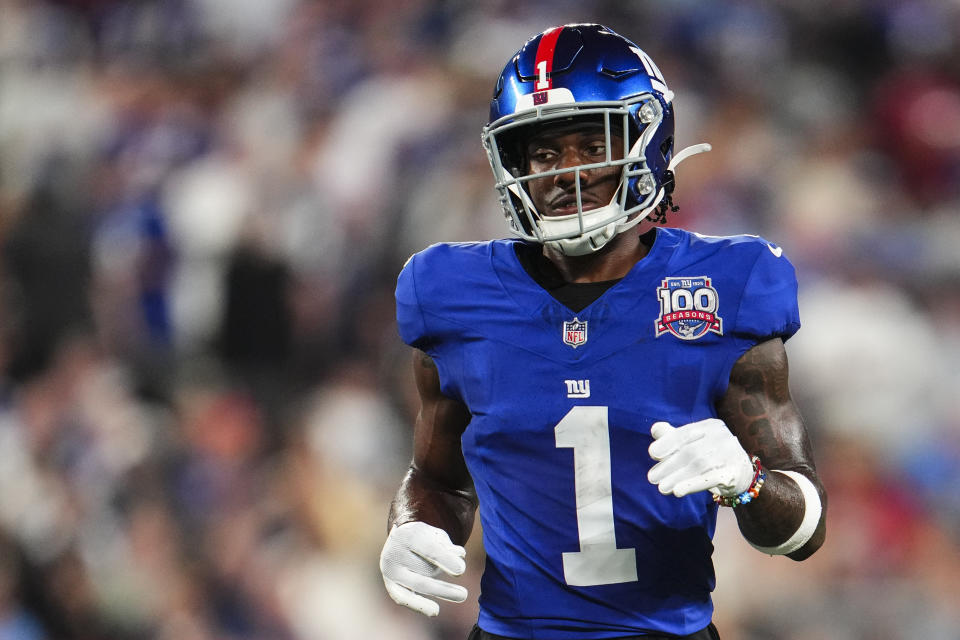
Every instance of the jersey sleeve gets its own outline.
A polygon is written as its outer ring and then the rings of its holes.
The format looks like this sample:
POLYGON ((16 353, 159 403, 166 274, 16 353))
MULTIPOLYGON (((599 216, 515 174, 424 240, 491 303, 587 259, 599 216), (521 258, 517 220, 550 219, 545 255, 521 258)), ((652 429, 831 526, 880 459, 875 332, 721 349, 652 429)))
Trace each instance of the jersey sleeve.
POLYGON ((399 335, 404 342, 413 347, 423 349, 429 341, 425 317, 420 302, 417 290, 416 277, 417 256, 415 253, 406 263, 399 274, 395 293, 397 326, 399 335))
POLYGON ((395 293, 397 328, 399 335, 405 343, 430 355, 437 368, 442 394, 462 401, 458 377, 454 375, 459 370, 458 325, 450 321, 449 294, 450 282, 436 277, 436 273, 456 273, 446 262, 450 254, 445 247, 435 246, 413 255, 404 266, 399 274, 395 293))
POLYGON ((758 341, 779 336, 785 341, 795 334, 800 328, 800 321, 797 297, 798 285, 794 267, 783 253, 781 248, 767 244, 760 251, 745 284, 736 319, 736 332, 742 336, 758 341))

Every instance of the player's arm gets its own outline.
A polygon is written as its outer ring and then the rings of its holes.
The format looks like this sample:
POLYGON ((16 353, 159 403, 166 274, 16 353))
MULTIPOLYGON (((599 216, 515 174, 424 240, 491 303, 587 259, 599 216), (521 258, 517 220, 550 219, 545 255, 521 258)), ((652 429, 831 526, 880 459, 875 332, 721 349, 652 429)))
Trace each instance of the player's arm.
POLYGON ((380 567, 388 593, 394 601, 429 616, 438 615, 439 605, 431 597, 462 603, 468 595, 465 588, 438 578, 461 575, 465 569, 463 545, 471 533, 477 502, 476 494, 462 454, 460 438, 470 419, 469 411, 463 404, 442 394, 437 366, 426 353, 416 350, 414 354, 414 375, 421 405, 414 427, 414 453, 411 465, 391 506, 388 521, 389 532, 380 557, 380 567))
POLYGON ((414 427, 414 447, 412 463, 391 506, 388 522, 390 528, 412 521, 420 521, 442 529, 447 532, 453 542, 461 545, 466 542, 472 529, 477 499, 461 450, 461 436, 471 418, 469 411, 462 403, 441 394, 438 370, 430 356, 422 351, 414 350, 414 375, 421 405, 414 427))
POLYGON ((727 391, 716 406, 720 419, 711 418, 675 427, 665 422, 655 422, 650 430, 654 440, 649 449, 651 457, 658 461, 649 471, 648 478, 664 493, 679 497, 708 489, 719 499, 734 504, 739 526, 746 539, 755 547, 766 553, 802 560, 813 554, 824 542, 826 496, 815 470, 806 429, 789 393, 787 360, 782 340, 776 337, 750 348, 733 366, 727 391), (760 466, 754 466, 750 456, 759 456, 760 466), (760 469, 766 470, 765 481, 761 486, 760 469))
MULTIPOLYGON (((803 560, 811 555, 823 544, 826 533, 826 494, 815 469, 809 438, 801 416, 789 393, 787 356, 781 338, 774 338, 752 347, 736 363, 731 372, 728 389, 717 406, 718 414, 749 455, 757 455, 768 471, 766 481, 756 499, 735 509, 738 525, 745 538, 755 546, 774 549, 791 539, 804 523, 804 516, 819 503, 820 510, 814 531, 801 547, 785 555, 795 560, 803 560), (771 470, 787 471, 800 474, 810 482, 805 496, 800 478, 771 470), (816 497, 809 495, 811 489, 816 491, 816 497)), ((812 526, 812 513, 807 516, 808 527, 812 526)))

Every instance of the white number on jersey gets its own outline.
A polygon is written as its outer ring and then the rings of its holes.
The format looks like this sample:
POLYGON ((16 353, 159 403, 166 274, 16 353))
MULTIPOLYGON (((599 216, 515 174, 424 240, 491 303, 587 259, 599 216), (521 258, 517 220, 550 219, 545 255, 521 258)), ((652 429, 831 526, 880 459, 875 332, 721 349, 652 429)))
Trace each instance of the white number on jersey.
POLYGON ((615 535, 612 493, 608 411, 607 406, 574 406, 555 427, 556 447, 574 449, 574 478, 576 497, 576 512, 580 547, 580 551, 563 553, 564 576, 568 585, 587 586, 637 581, 636 553, 634 548, 617 549, 615 535))

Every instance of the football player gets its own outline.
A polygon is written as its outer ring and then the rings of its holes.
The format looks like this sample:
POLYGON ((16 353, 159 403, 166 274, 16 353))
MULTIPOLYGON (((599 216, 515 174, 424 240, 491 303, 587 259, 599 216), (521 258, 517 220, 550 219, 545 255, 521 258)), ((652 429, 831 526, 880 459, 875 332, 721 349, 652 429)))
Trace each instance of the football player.
POLYGON ((475 639, 714 638, 712 542, 718 507, 733 508, 744 539, 763 553, 803 560, 819 549, 825 538, 825 493, 816 472, 806 429, 790 395, 784 342, 799 329, 795 271, 780 247, 755 236, 707 237, 663 225, 673 206, 676 164, 709 145, 698 145, 675 153, 673 95, 652 59, 630 41, 599 24, 571 24, 549 29, 528 41, 506 65, 497 82, 483 138, 504 212, 515 238, 478 243, 438 244, 412 256, 399 275, 396 296, 400 336, 415 349, 413 369, 421 404, 415 427, 413 460, 390 510, 388 536, 379 561, 385 585, 394 601, 430 616, 438 614, 438 599, 461 603, 468 592, 449 577, 465 572, 465 547, 478 505, 486 554, 475 639))

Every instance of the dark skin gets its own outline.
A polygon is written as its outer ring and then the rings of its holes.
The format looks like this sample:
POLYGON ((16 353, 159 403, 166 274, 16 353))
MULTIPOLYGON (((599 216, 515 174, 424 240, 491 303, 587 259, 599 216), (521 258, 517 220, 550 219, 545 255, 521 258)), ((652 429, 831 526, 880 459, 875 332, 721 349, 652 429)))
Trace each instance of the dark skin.
POLYGON ((470 421, 470 412, 465 405, 442 394, 438 371, 430 356, 422 351, 414 349, 413 371, 421 405, 414 427, 413 461, 391 506, 387 528, 411 521, 421 521, 445 530, 455 544, 463 545, 470 535, 478 502, 471 478, 466 466, 461 449, 460 438, 470 421))
MULTIPOLYGON (((467 406, 442 394, 436 366, 425 352, 415 350, 414 373, 421 404, 414 431, 414 452, 412 464, 391 507, 389 525, 419 520, 446 530, 454 543, 464 545, 471 531, 478 500, 460 448, 460 438, 471 419, 467 406)), ((799 549, 788 555, 792 560, 805 560, 824 544, 825 535, 826 494, 816 472, 806 428, 789 392, 787 356, 781 338, 774 338, 753 346, 734 364, 726 392, 715 405, 718 414, 748 453, 758 455, 767 469, 794 470, 810 479, 820 495, 823 511, 815 534, 799 549)), ((734 509, 740 530, 747 539, 760 546, 775 546, 784 542, 799 528, 804 512, 804 499, 795 481, 781 474, 769 473, 758 499, 734 509)), ((594 282, 623 277, 650 249, 637 234, 621 233, 599 251, 583 256, 569 257, 544 247, 544 254, 569 282, 594 282)), ((606 154, 589 131, 534 138, 528 150, 532 170, 601 161, 606 154)), ((530 193, 539 210, 553 216, 569 213, 569 200, 558 194, 574 190, 573 180, 566 173, 530 183, 530 193)), ((581 192, 592 206, 604 206, 616 190, 616 180, 610 178, 610 168, 581 173, 581 192)))
MULTIPOLYGON (((791 397, 789 389, 787 356, 781 338, 774 338, 753 347, 739 358, 732 370, 727 390, 716 406, 718 414, 748 453, 759 456, 766 468, 796 471, 810 479, 818 491, 823 508, 816 532, 805 545, 787 556, 795 560, 805 560, 823 545, 826 533, 826 494, 815 469, 811 446, 803 420, 791 397)), ((775 546, 783 542, 799 528, 804 512, 804 500, 799 488, 793 480, 776 473, 769 473, 758 499, 735 509, 738 525, 745 538, 760 546, 775 546)))
MULTIPOLYGON (((607 150, 604 129, 595 124, 578 131, 565 131, 553 132, 549 129, 531 138, 525 150, 528 173, 537 173, 606 161, 607 150)), ((615 237, 597 252, 584 256, 565 256, 554 248, 545 246, 544 254, 560 271, 566 281, 575 283, 606 281, 622 278, 648 251, 648 245, 642 242, 629 242, 626 233, 615 237)), ((569 172, 530 181, 528 192, 537 210, 546 216, 562 216, 576 213, 576 173, 569 172)), ((607 205, 617 191, 621 169, 615 166, 593 169, 580 172, 580 191, 584 211, 607 205)), ((611 133, 610 154, 613 160, 623 158, 623 138, 611 133)))

